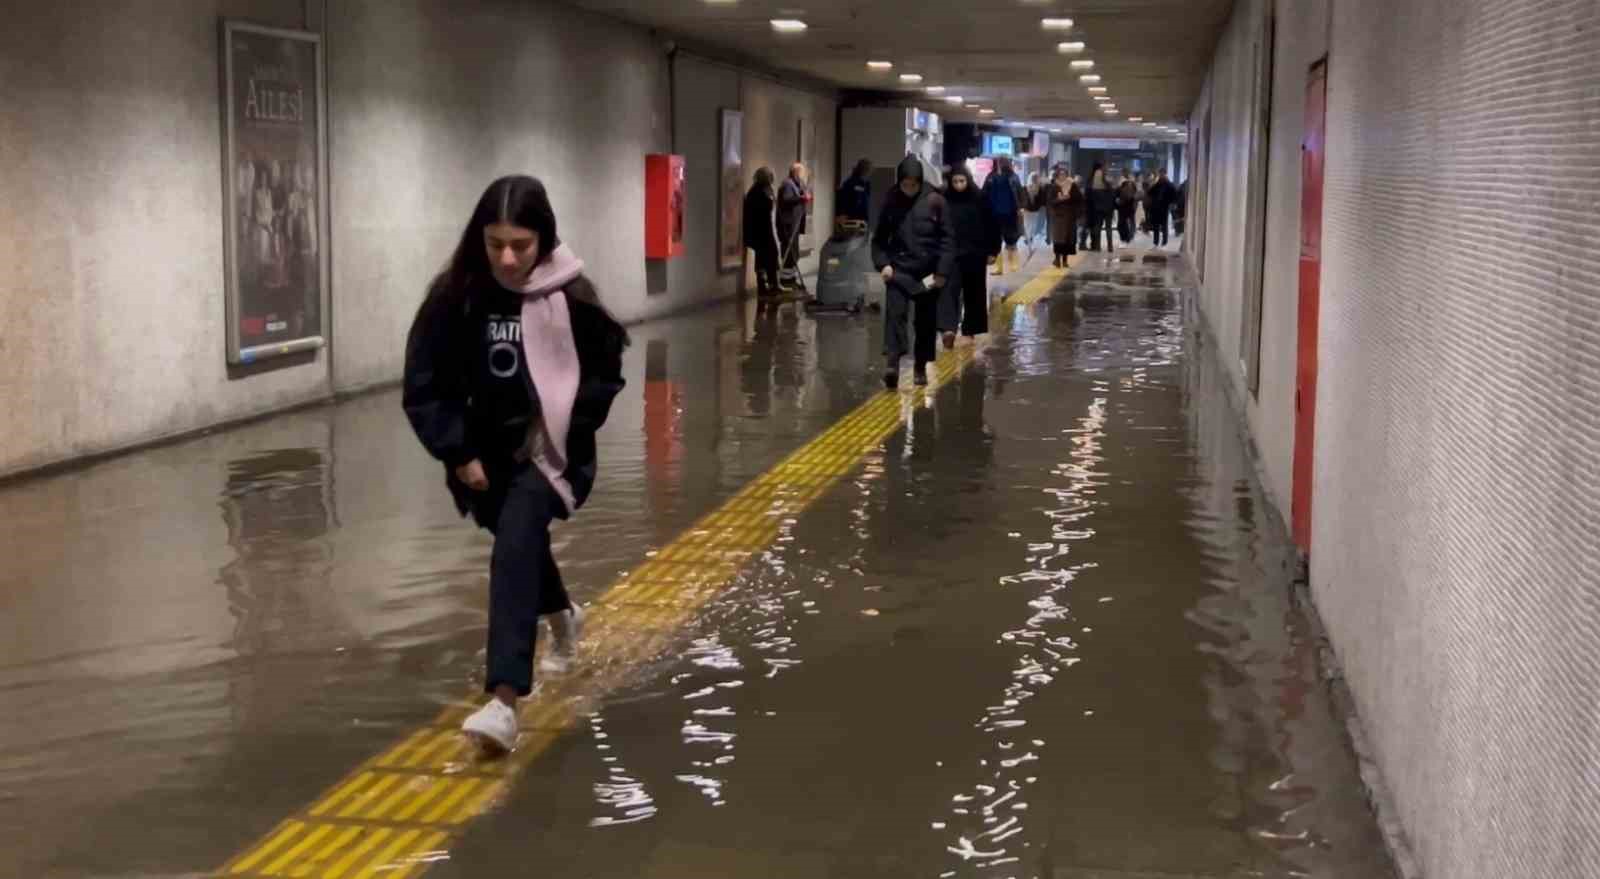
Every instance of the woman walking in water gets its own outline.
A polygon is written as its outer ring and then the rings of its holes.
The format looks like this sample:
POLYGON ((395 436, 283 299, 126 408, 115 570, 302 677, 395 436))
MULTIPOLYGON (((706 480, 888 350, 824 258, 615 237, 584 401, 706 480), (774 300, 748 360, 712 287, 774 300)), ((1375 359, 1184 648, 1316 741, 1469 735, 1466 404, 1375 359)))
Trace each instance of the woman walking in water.
POLYGON ((552 552, 549 530, 553 518, 567 519, 587 498, 596 478, 596 434, 622 386, 621 357, 629 336, 599 301, 578 257, 558 239, 556 218, 542 182, 527 176, 497 179, 483 194, 448 265, 433 281, 408 335, 402 406, 425 449, 445 464, 447 484, 460 511, 493 533, 485 690, 493 697, 461 727, 488 757, 503 754, 515 747, 518 730, 516 701, 532 693, 532 664, 539 617, 548 617, 553 642, 540 671, 560 671, 573 659, 584 613, 567 596, 552 552))

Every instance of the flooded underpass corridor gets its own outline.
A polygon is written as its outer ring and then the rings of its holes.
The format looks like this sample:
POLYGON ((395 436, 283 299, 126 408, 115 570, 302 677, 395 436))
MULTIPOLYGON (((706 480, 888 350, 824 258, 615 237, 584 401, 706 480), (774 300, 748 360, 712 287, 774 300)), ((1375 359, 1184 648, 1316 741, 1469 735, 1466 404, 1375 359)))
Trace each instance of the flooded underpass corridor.
POLYGON ((601 477, 591 505, 555 531, 556 553, 574 597, 595 609, 580 668, 548 681, 526 710, 520 751, 499 766, 468 760, 451 729, 481 681, 489 539, 456 517, 437 468, 416 445, 393 392, 366 397, 0 489, 8 546, 0 691, 0 875, 26 877, 257 875, 491 877, 1028 877, 1078 879, 1391 876, 1354 764, 1319 677, 1315 636, 1291 600, 1292 551, 1268 513, 1223 386, 1186 302, 1180 258, 1143 252, 1113 261, 1091 253, 1066 276, 1047 270, 1017 292, 985 349, 947 354, 931 391, 881 392, 878 319, 724 307, 635 328, 627 390, 601 437, 601 477))

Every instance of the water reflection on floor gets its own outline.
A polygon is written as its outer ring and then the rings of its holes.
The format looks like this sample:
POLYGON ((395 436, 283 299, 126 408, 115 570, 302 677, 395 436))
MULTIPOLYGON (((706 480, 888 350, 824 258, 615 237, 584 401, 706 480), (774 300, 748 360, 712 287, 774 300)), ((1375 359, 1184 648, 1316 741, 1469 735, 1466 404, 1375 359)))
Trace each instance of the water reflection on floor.
MULTIPOLYGON (((1289 553, 1268 520, 1209 353, 1197 348, 1173 274, 1164 264, 1091 262, 1049 301, 1018 309, 977 366, 913 410, 906 428, 810 509, 709 610, 680 644, 539 759, 501 809, 480 821, 432 875, 1073 877, 1387 876, 1377 836, 1315 674, 1315 646, 1285 592, 1289 553)), ((16 561, 0 576, 0 876, 180 875, 212 868, 355 765, 471 687, 481 661, 488 541, 459 522, 388 393, 1 490, 0 512, 16 561)), ((603 477, 591 507, 556 535, 558 557, 579 598, 593 593, 876 390, 874 318, 762 316, 731 306, 638 328, 627 390, 602 438, 603 477)))

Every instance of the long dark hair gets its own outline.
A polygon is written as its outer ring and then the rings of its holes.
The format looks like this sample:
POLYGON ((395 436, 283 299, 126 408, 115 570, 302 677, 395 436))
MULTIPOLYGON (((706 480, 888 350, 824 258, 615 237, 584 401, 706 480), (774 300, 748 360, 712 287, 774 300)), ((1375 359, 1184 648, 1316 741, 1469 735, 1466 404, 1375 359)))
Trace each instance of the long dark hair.
MULTIPOLYGON (((528 229, 536 233, 540 252, 535 265, 543 263, 560 244, 556 217, 544 184, 536 178, 524 175, 500 177, 485 189, 464 229, 451 259, 430 284, 426 298, 419 309, 418 320, 461 312, 473 290, 494 283, 482 229, 491 224, 502 222, 528 229)), ((604 309, 590 283, 574 283, 568 290, 570 297, 604 309)))

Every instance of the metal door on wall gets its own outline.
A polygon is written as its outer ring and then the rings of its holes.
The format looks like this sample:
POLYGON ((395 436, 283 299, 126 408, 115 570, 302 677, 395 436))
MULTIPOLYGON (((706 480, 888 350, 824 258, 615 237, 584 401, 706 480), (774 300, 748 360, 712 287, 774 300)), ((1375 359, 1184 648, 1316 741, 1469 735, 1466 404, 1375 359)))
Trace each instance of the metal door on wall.
POLYGON ((1294 540, 1302 551, 1310 552, 1318 348, 1322 227, 1325 156, 1326 80, 1327 63, 1325 58, 1311 67, 1308 79, 1302 152, 1301 229, 1300 242, 1295 441, 1291 519, 1294 540))

